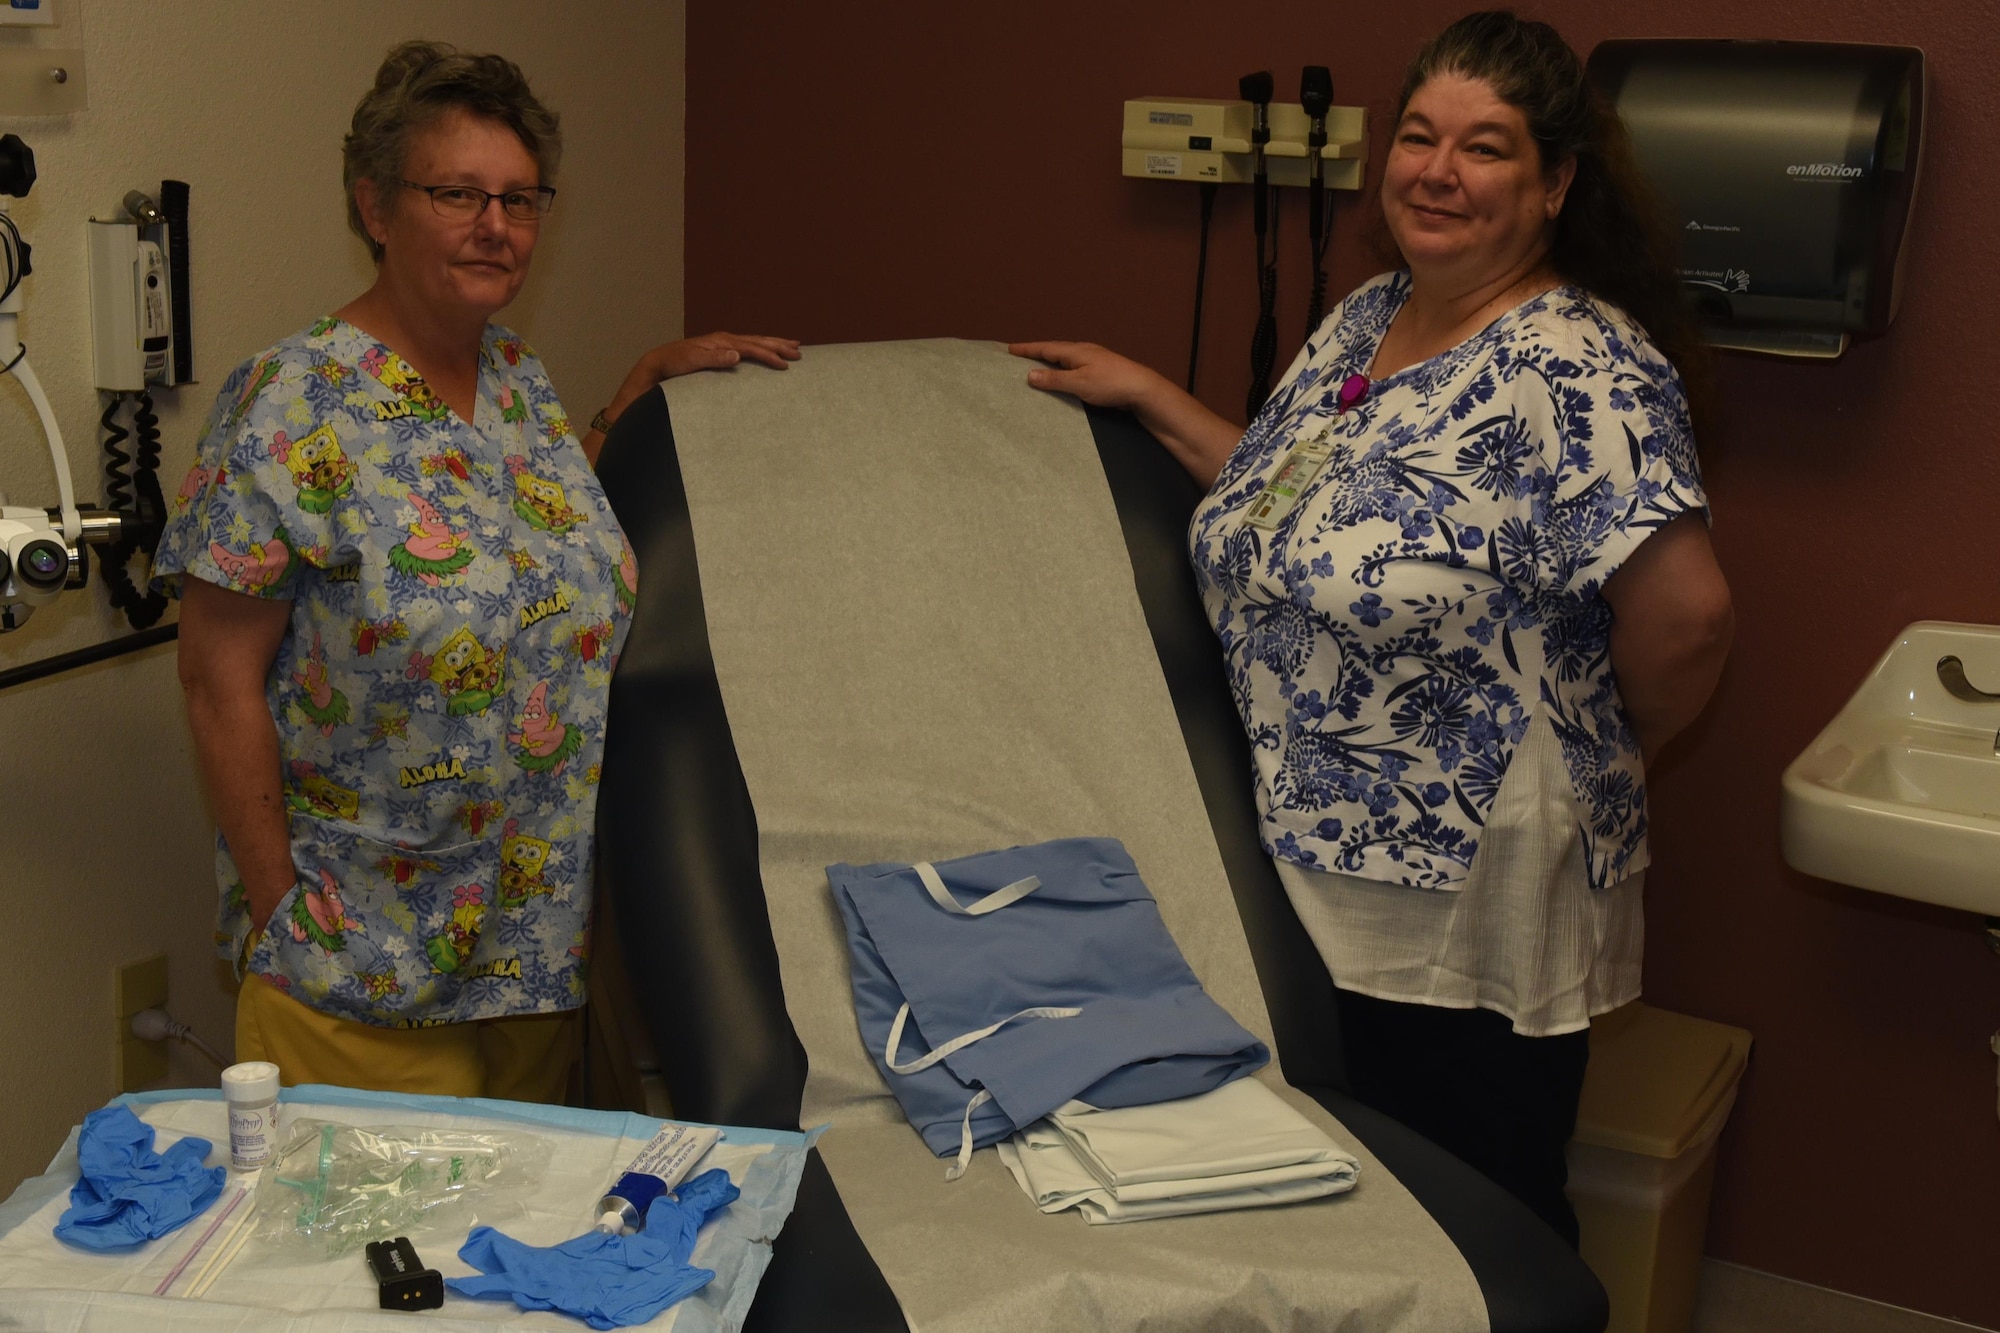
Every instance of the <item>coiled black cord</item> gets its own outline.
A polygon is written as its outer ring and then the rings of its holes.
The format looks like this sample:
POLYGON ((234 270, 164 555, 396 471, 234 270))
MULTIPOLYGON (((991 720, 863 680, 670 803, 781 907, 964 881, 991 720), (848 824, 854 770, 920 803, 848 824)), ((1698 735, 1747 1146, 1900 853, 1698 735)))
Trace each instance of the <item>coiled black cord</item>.
POLYGON ((149 392, 142 391, 136 395, 136 406, 133 423, 136 432, 137 463, 142 475, 156 472, 160 460, 162 441, 158 426, 158 418, 153 409, 154 404, 149 392))
POLYGON ((0 211, 0 270, 4 270, 4 283, 0 285, 0 301, 10 296, 27 274, 30 265, 26 262, 28 250, 17 225, 7 212, 0 211))
POLYGON ((119 540, 105 549, 99 562, 111 605, 124 613, 134 630, 147 630, 162 618, 170 602, 164 593, 140 589, 131 577, 129 562, 136 553, 153 553, 165 520, 165 504, 156 474, 163 444, 149 393, 134 395, 133 431, 136 435, 136 460, 117 446, 132 435, 116 425, 116 415, 125 395, 115 394, 100 420, 107 432, 106 490, 112 506, 125 517, 119 540), (124 467, 135 460, 138 468, 128 480, 124 467))
POLYGON ((112 394, 100 418, 100 424, 104 432, 105 506, 114 510, 125 511, 131 508, 131 483, 126 470, 131 462, 131 455, 119 447, 130 437, 130 433, 118 424, 117 418, 123 402, 122 395, 112 394))

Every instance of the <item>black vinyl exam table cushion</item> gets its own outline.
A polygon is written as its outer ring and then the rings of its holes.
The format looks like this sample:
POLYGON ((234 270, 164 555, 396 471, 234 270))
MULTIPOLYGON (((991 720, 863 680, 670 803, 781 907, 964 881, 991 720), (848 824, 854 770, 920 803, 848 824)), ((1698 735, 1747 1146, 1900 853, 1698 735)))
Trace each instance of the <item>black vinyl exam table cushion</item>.
MULTIPOLYGON (((614 678, 598 818, 598 885, 616 901, 615 915, 637 1000, 655 1040, 677 1115, 698 1121, 798 1128, 807 1058, 787 1015, 757 855, 756 815, 738 761, 710 653, 692 529, 665 396, 654 392, 631 404, 610 432, 597 470, 641 567, 639 608, 614 678)), ((1598 1333, 1609 1318, 1605 1292, 1574 1252, 1510 1195, 1442 1149, 1348 1096, 1338 1044, 1337 994, 1258 840, 1248 749, 1185 552, 1185 535, 1200 489, 1132 416, 1091 408, 1089 421, 1131 558, 1136 584, 1259 975, 1284 1076, 1332 1112, 1419 1200, 1465 1258, 1485 1297, 1493 1333, 1598 1333)), ((745 1329, 905 1330, 900 1306, 849 1220, 830 1175, 814 1151, 745 1329)))

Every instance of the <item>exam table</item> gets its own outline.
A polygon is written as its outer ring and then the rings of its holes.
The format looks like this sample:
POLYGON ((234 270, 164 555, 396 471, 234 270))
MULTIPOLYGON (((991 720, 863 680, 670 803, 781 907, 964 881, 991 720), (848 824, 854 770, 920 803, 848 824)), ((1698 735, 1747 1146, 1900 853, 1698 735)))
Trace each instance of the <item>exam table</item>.
MULTIPOLYGON (((655 1041, 676 1116, 692 1120, 797 1129, 807 1060, 784 1003, 770 915, 759 885, 758 818, 741 768, 711 654, 692 522, 666 396, 655 392, 629 406, 607 439, 598 472, 643 570, 635 625, 615 675, 598 818, 599 890, 610 895, 636 999, 655 1041)), ((1348 1095, 1338 1046, 1335 990, 1257 839, 1248 750, 1186 556, 1185 535, 1200 489, 1130 415, 1089 408, 1088 421, 1130 558, 1131 572, 1264 994, 1283 1077, 1329 1110, 1418 1200, 1473 1272, 1494 1333, 1592 1333, 1607 1321, 1605 1293, 1575 1253, 1508 1194, 1457 1159, 1348 1095)), ((900 1305, 857 1232, 826 1167, 815 1151, 746 1327, 753 1329, 905 1329, 900 1305)))

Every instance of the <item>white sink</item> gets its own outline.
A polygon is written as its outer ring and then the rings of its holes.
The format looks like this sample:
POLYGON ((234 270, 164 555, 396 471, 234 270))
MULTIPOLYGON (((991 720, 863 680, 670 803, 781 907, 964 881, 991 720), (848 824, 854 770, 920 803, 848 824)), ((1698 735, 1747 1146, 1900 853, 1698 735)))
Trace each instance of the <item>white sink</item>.
POLYGON ((1785 859, 1793 867, 1814 876, 1916 900, 2000 916, 2000 756, 1995 753, 1996 731, 2000 731, 2000 699, 1971 701, 1954 696, 1938 675, 1941 658, 1957 657, 1972 688, 2000 693, 2000 627, 1927 621, 1908 626, 1835 718, 1783 774, 1781 840, 1785 859))

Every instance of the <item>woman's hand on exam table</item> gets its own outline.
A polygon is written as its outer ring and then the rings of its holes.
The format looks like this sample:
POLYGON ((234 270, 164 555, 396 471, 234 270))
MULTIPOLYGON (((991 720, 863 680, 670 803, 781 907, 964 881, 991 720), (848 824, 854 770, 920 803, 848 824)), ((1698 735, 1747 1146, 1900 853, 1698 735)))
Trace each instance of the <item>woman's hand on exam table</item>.
POLYGON ((799 340, 759 335, 741 335, 719 332, 656 346, 640 358, 627 382, 642 378, 646 389, 664 380, 706 369, 727 369, 747 359, 778 370, 786 369, 789 362, 799 360, 801 353, 799 340))
POLYGON ((1036 389, 1073 395, 1087 404, 1130 411, 1204 487, 1210 487, 1243 434, 1243 428, 1213 412, 1201 402, 1152 369, 1094 343, 1055 341, 1009 343, 1010 353, 1049 364, 1029 372, 1028 383, 1036 389))
MULTIPOLYGON (((720 332, 658 345, 642 355, 599 417, 607 424, 614 424, 626 407, 665 380, 705 370, 729 369, 747 360, 781 371, 801 356, 799 340, 760 335, 742 335, 720 332)), ((585 453, 594 465, 604 437, 594 420, 591 429, 581 438, 585 453)))

